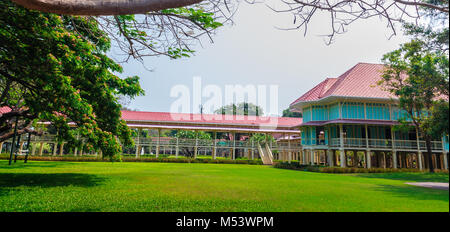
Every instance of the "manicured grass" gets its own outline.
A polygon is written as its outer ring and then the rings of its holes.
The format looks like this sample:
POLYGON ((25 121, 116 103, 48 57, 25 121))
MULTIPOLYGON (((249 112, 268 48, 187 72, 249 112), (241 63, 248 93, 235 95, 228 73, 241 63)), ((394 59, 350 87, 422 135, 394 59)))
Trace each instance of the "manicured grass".
POLYGON ((448 174, 393 173, 371 174, 328 174, 279 169, 260 165, 209 164, 191 163, 135 163, 83 162, 53 162, 31 161, 27 164, 19 162, 10 167, 6 160, 0 160, 0 211, 176 211, 444 211, 449 212, 449 191, 431 189, 405 185, 404 182, 421 181, 430 181, 449 182, 448 174))

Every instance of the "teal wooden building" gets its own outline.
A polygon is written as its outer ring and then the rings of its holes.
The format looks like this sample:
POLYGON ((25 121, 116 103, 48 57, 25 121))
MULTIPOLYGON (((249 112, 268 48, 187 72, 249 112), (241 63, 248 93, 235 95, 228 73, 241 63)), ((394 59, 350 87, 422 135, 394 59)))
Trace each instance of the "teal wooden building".
MULTIPOLYGON (((337 78, 327 78, 312 89, 290 104, 290 110, 302 112, 303 116, 303 121, 300 127, 301 132, 303 155, 301 162, 305 163, 344 167, 348 166, 355 167, 415 168, 424 169, 429 167, 426 150, 425 142, 417 131, 406 132, 394 130, 394 125, 398 124, 398 118, 407 118, 407 114, 397 107, 398 100, 388 92, 382 89, 377 83, 381 78, 383 65, 379 64, 359 63, 337 78)), ((443 135, 432 140, 432 158, 435 168, 442 169, 448 169, 448 162, 449 142, 448 135, 443 135)))

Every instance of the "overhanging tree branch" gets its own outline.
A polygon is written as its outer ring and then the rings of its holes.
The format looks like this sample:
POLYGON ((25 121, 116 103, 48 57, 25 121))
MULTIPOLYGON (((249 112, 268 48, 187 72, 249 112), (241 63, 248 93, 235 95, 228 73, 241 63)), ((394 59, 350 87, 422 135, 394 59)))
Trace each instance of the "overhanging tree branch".
POLYGON ((201 2, 202 0, 11 0, 14 2, 27 8, 44 12, 69 15, 116 15, 135 14, 139 14, 166 9, 186 6, 201 2))

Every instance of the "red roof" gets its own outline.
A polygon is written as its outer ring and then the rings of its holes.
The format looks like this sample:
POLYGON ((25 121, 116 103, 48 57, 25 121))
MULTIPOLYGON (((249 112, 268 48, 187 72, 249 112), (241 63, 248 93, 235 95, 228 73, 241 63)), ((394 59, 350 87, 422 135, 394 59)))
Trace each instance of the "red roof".
POLYGON ((3 106, 5 107, 0 107, 0 114, 7 113, 11 111, 11 108, 7 106, 3 106))
POLYGON ((331 96, 353 97, 372 98, 381 98, 390 99, 396 97, 383 89, 376 83, 381 80, 382 72, 384 68, 383 64, 358 63, 353 67, 337 78, 328 78, 303 95, 292 103, 290 104, 293 105, 299 102, 305 102, 314 101, 331 96))
MULTIPOLYGON (((237 126, 235 125, 250 126, 265 126, 288 127, 288 128, 300 125, 302 122, 302 118, 278 117, 248 116, 236 115, 201 114, 176 113, 164 112, 155 112, 133 111, 122 111, 122 119, 128 122, 173 123, 184 123, 203 124, 224 125, 237 126)), ((6 106, 4 107, 0 107, 0 113, 6 113, 12 110, 6 106)))
POLYGON ((211 124, 228 125, 235 126, 239 125, 254 126, 265 126, 263 125, 282 127, 294 127, 299 125, 303 122, 301 118, 280 117, 248 116, 238 115, 203 114, 181 113, 158 112, 130 111, 122 111, 122 119, 128 122, 138 121, 145 122, 177 123, 211 124))

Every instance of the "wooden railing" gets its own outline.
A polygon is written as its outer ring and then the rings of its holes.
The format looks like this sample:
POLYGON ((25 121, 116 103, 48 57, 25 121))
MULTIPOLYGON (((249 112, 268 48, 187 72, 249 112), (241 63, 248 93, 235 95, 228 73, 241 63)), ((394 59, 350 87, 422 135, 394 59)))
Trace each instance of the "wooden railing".
MULTIPOLYGON (((150 146, 154 147, 158 145, 162 147, 192 147, 196 146, 200 148, 211 148, 215 146, 218 148, 223 148, 252 149, 257 149, 257 143, 248 140, 244 141, 236 140, 237 141, 218 139, 217 140, 211 139, 190 139, 171 137, 161 137, 159 141, 157 137, 147 137, 145 138, 141 137, 139 138, 135 137, 134 140, 136 145, 145 146, 150 146)), ((278 142, 267 143, 271 149, 281 150, 285 151, 290 150, 300 150, 302 146, 299 142, 291 141, 289 145, 287 142, 277 143, 278 142)), ((30 141, 33 143, 57 143, 57 135, 52 135, 46 134, 41 136, 32 136, 30 141)), ((22 141, 26 141, 27 137, 22 136, 22 141)), ((11 139, 6 141, 7 143, 12 141, 11 139)))
MULTIPOLYGON (((361 148, 380 148, 406 150, 418 150, 418 144, 417 140, 401 140, 381 139, 375 139, 355 138, 344 138, 344 147, 361 148), (368 146, 367 144, 368 141, 368 146)), ((432 141, 432 150, 443 150, 442 141, 432 141)), ((332 138, 329 142, 329 147, 339 147, 341 146, 339 138, 332 138)), ((421 140, 419 142, 420 150, 426 150, 426 146, 425 141, 421 140)))

